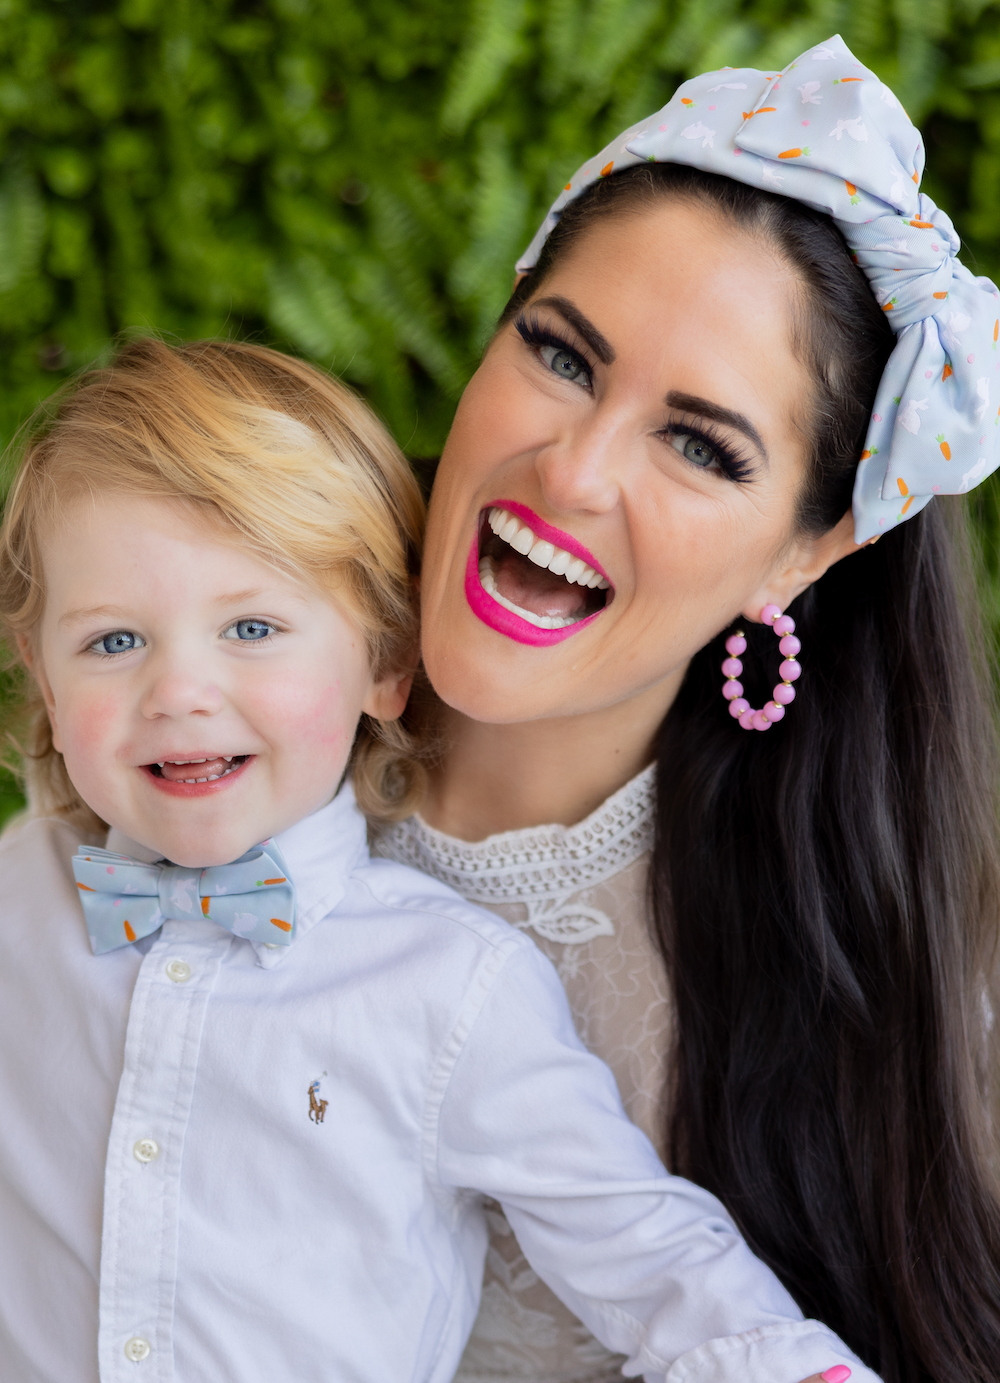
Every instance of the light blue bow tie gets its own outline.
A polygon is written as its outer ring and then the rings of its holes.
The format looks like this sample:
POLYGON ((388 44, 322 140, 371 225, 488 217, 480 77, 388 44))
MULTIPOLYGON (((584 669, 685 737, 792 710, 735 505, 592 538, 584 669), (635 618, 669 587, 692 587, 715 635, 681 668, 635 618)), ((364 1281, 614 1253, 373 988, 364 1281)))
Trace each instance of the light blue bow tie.
POLYGON ((175 866, 166 862, 149 864, 107 850, 82 847, 72 862, 94 953, 100 954, 150 935, 167 919, 212 921, 253 942, 288 945, 294 937, 295 891, 281 854, 273 841, 265 841, 231 864, 200 869, 175 866))

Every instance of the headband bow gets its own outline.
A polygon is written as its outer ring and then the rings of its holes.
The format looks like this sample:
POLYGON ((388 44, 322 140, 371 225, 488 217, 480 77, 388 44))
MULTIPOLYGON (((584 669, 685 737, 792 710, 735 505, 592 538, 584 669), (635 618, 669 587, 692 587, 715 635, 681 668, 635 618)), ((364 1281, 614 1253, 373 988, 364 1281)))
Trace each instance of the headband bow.
POLYGON ((955 258, 961 244, 948 216, 918 189, 925 159, 921 137, 888 87, 856 60, 838 35, 806 52, 775 76, 752 69, 723 69, 685 81, 662 111, 631 127, 576 172, 554 203, 517 268, 529 272, 566 205, 598 179, 644 161, 682 163, 798 200, 832 217, 898 337, 880 382, 854 488, 855 540, 862 543, 918 512, 935 494, 965 493, 1000 465, 1000 293, 989 279, 975 276, 955 258))

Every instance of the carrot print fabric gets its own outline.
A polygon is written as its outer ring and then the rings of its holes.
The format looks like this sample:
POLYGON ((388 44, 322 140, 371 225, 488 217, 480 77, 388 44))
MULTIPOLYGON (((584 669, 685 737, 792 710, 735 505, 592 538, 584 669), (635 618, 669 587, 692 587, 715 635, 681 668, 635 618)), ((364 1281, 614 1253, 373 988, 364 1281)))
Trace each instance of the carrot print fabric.
POLYGON ((746 68, 705 73, 684 83, 664 109, 631 127, 573 174, 516 268, 530 272, 563 207, 599 178, 644 161, 686 164, 800 201, 833 217, 898 338, 881 380, 857 473, 853 503, 856 542, 864 542, 918 512, 936 494, 965 493, 1000 465, 1000 293, 989 279, 974 276, 956 257, 961 244, 948 216, 919 190, 924 164, 923 140, 889 88, 856 59, 838 35, 804 53, 777 75, 746 68))
POLYGON ((168 919, 214 921, 236 935, 269 946, 288 945, 294 937, 295 889, 275 842, 265 841, 231 864, 200 869, 175 866, 167 862, 150 864, 109 850, 83 847, 73 859, 73 870, 94 954, 101 954, 152 934, 168 919))

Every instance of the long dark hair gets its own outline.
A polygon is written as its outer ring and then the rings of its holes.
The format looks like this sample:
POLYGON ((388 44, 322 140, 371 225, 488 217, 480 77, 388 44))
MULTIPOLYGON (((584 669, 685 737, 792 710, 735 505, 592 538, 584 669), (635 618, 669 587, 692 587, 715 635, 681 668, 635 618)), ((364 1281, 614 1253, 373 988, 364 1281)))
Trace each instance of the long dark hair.
MULTIPOLYGON (((940 499, 871 548, 837 564, 791 606, 805 652, 805 671, 792 713, 766 735, 738 730, 720 693, 724 632, 695 657, 658 737, 658 809, 652 877, 653 915, 672 983, 677 1016, 669 1139, 672 1167, 713 1190, 728 1205, 755 1251, 775 1269, 808 1315, 823 1319, 890 1383, 985 1383, 1000 1376, 1000 1211, 993 1177, 992 1082, 997 1070, 990 991, 1000 911, 995 735, 960 510, 940 499)), ((869 410, 894 338, 832 221, 798 203, 696 170, 647 164, 606 179, 569 206, 505 316, 531 296, 554 263, 599 219, 648 208, 665 196, 692 198, 769 243, 799 271, 802 292, 792 340, 815 380, 811 469, 798 508, 801 529, 821 533, 846 513, 869 410)), ((775 641, 769 630, 748 626, 747 696, 762 705, 776 674, 775 641)))

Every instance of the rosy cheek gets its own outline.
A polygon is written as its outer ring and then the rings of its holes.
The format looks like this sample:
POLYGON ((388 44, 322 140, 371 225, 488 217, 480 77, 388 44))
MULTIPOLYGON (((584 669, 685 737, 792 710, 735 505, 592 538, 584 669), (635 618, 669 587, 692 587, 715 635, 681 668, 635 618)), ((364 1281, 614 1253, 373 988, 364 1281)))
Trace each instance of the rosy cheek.
POLYGON ((336 678, 332 683, 308 685, 299 679, 270 685, 257 701, 260 710, 282 738, 294 748, 312 746, 329 750, 339 749, 351 745, 356 729, 356 709, 340 680, 336 678))
POLYGON ((68 704, 56 695, 56 718, 64 754, 74 757, 85 757, 104 750, 117 725, 121 724, 122 709, 118 698, 103 694, 72 699, 68 704))

